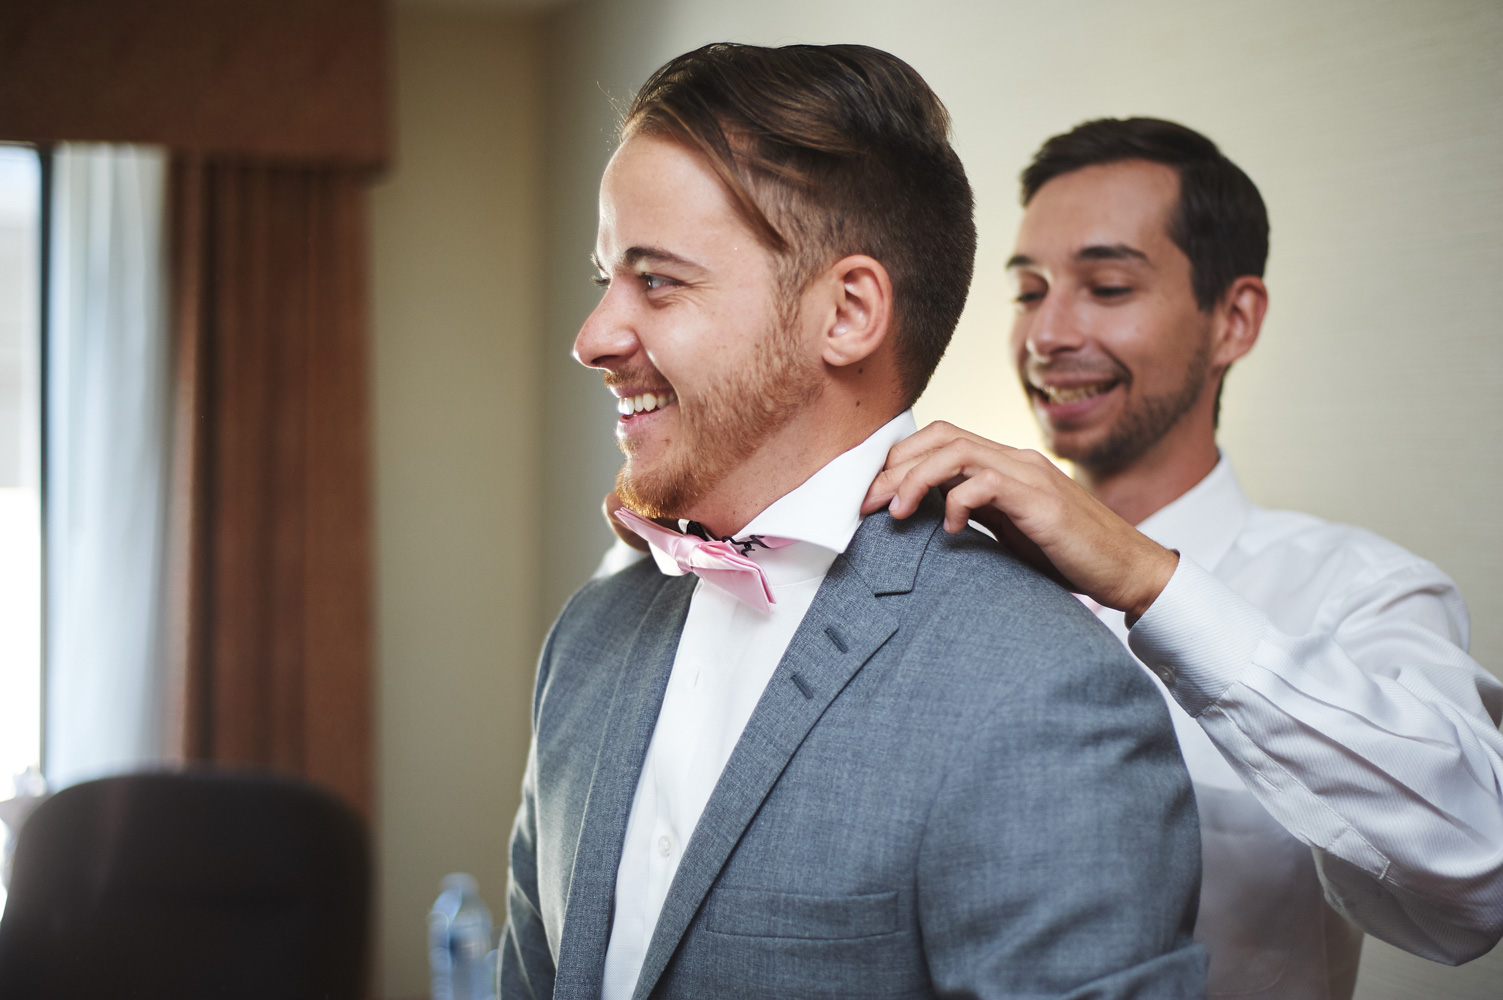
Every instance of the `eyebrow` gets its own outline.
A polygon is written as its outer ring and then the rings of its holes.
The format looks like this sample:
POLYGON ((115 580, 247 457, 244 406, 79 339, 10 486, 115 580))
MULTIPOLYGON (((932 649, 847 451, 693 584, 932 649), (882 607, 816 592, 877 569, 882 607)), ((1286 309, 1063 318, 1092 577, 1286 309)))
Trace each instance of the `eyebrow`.
POLYGON ((1143 252, 1126 244, 1119 243, 1108 245, 1095 245, 1084 247, 1074 255, 1077 260, 1093 261, 1104 260, 1135 260, 1147 263, 1149 257, 1143 252))
MULTIPOLYGON (((1148 257, 1144 252, 1125 244, 1118 243, 1107 245, 1093 245, 1082 248, 1073 255, 1076 261, 1111 261, 1130 260, 1148 263, 1148 257)), ((1017 268, 1033 266, 1037 263, 1033 258, 1022 254, 1016 254, 1007 261, 1005 269, 1010 270, 1017 268)))
MULTIPOLYGON (((642 262, 675 264, 703 270, 702 265, 681 256, 660 248, 639 246, 634 246, 624 251, 621 257, 623 266, 630 268, 642 262)), ((607 269, 597 254, 591 253, 591 262, 599 270, 603 272, 607 269)))

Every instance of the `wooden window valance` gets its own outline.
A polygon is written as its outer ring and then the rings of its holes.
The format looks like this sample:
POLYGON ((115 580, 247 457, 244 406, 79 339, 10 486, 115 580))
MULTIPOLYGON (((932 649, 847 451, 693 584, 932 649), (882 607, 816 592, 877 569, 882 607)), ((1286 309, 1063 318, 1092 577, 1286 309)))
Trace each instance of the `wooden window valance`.
POLYGON ((184 152, 378 167, 386 161, 389 145, 384 5, 378 0, 5 0, 0 5, 0 139, 27 141, 100 141, 162 144, 184 152))

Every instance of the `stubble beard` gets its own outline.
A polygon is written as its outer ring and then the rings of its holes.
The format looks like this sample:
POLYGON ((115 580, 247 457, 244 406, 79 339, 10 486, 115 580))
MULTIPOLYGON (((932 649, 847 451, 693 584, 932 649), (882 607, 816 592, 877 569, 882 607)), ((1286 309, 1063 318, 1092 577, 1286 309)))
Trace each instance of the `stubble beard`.
POLYGON ((1079 449, 1053 449, 1058 456, 1097 474, 1113 474, 1121 471, 1134 463, 1162 438, 1195 406, 1206 387, 1206 379, 1210 366, 1210 338, 1199 340, 1195 354, 1190 358, 1183 380, 1175 390, 1161 395, 1141 399, 1136 407, 1125 412, 1105 438, 1095 444, 1079 449))
POLYGON ((665 443, 663 456, 650 467, 638 467, 629 438, 617 439, 627 460, 616 476, 616 493, 626 506, 646 518, 682 517, 772 436, 819 396, 823 386, 823 370, 802 357, 793 321, 780 317, 763 340, 765 353, 752 368, 731 372, 721 383, 690 399, 679 393, 679 439, 665 443))

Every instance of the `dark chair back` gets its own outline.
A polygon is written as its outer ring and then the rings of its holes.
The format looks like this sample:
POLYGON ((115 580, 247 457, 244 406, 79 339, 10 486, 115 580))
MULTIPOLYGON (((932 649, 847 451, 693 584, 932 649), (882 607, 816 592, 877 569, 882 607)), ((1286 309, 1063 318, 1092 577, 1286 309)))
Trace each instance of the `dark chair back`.
POLYGON ((173 1000, 357 1000, 365 993, 371 863, 365 824, 354 812, 328 794, 304 783, 265 775, 191 771, 116 776, 68 787, 41 804, 28 820, 17 843, 9 896, 0 928, 0 1000, 96 1000, 101 997, 173 1000))

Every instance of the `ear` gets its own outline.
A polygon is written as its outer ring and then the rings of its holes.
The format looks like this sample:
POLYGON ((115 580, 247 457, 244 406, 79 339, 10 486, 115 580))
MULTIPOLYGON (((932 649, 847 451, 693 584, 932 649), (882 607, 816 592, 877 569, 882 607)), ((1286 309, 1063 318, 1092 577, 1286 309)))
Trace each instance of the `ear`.
POLYGON ((839 367, 847 366, 866 359, 884 342, 888 335, 891 320, 893 296, 891 281, 885 267, 873 258, 863 255, 851 255, 836 262, 826 274, 834 306, 831 322, 824 333, 821 356, 826 363, 839 367))
POLYGON ((1250 274, 1235 278, 1224 294, 1217 307, 1217 328, 1212 360, 1213 367, 1224 369, 1248 353, 1256 343, 1268 305, 1268 292, 1263 280, 1250 274))

